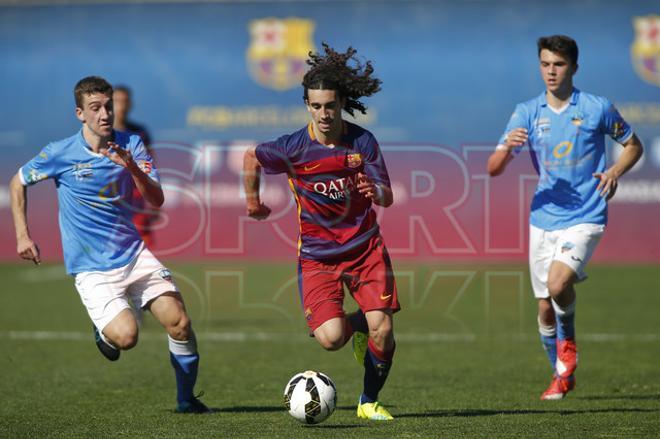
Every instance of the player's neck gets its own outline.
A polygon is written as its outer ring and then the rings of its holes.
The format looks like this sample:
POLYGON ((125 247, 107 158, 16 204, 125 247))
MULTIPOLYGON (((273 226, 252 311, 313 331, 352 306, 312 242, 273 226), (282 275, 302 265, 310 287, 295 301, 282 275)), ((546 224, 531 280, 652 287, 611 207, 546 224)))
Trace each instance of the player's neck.
POLYGON ((101 147, 102 146, 106 147, 108 141, 112 140, 112 135, 104 137, 100 136, 95 133, 85 125, 83 125, 83 136, 85 140, 90 147, 93 152, 98 153, 101 147))
POLYGON ((316 140, 319 143, 329 147, 334 147, 340 140, 343 127, 343 123, 340 124, 332 129, 328 132, 324 133, 319 130, 315 123, 313 123, 312 126, 316 140))
POLYGON ((546 90, 546 100, 548 105, 553 108, 557 110, 563 108, 570 101, 573 91, 573 86, 574 85, 570 84, 555 91, 546 90))

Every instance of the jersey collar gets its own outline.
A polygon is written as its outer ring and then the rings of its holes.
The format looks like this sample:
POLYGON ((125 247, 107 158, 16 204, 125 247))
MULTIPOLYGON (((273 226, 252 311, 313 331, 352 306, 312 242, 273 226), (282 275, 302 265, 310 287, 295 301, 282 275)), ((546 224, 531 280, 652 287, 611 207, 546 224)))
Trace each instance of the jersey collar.
MULTIPOLYGON (((580 92, 580 90, 574 87, 571 96, 569 104, 572 105, 577 105, 580 92)), ((547 102, 546 91, 544 90, 539 97, 540 105, 544 107, 548 106, 547 102)))
MULTIPOLYGON (((81 128, 78 134, 78 139, 81 145, 85 151, 89 154, 94 157, 104 157, 104 155, 103 154, 94 152, 84 137, 82 128, 81 128)), ((114 139, 116 138, 115 131, 113 130, 112 138, 114 139)))

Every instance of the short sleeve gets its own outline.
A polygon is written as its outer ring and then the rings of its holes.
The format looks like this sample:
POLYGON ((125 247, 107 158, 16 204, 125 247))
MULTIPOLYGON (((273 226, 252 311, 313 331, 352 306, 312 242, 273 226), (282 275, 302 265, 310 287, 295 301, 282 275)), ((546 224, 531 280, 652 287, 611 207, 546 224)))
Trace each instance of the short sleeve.
POLYGON ((132 150, 133 158, 138 166, 148 177, 157 182, 160 181, 158 170, 151 155, 148 151, 140 137, 136 135, 137 136, 131 136, 131 141, 136 138, 139 139, 132 150))
POLYGON ((51 143, 41 150, 39 154, 33 158, 18 170, 21 182, 24 186, 30 186, 49 178, 57 179, 60 172, 56 155, 53 152, 53 147, 51 143))
POLYGON ((619 143, 624 143, 629 140, 633 133, 632 129, 609 100, 605 99, 604 104, 604 109, 601 124, 603 132, 608 135, 614 140, 619 143))
MULTIPOLYGON (((530 126, 527 108, 522 104, 517 104, 509 120, 505 129, 498 142, 496 149, 498 149, 504 146, 506 142, 506 137, 509 132, 515 129, 520 128, 525 128, 530 134, 530 126)), ((518 154, 522 149, 522 147, 512 149, 514 156, 518 154)))
POLYGON ((366 138, 366 142, 361 149, 364 157, 364 172, 374 183, 390 187, 391 185, 390 180, 382 152, 374 136, 369 133, 366 138))
POLYGON ((264 170, 268 174, 276 174, 288 172, 292 167, 290 157, 289 145, 290 135, 285 135, 272 142, 266 142, 258 145, 255 151, 257 159, 264 170))

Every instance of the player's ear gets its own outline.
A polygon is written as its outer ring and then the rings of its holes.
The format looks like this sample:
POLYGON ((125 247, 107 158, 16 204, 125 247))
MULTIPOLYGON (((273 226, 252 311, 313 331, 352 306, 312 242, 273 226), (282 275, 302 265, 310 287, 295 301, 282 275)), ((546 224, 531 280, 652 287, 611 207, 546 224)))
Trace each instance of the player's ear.
POLYGON ((80 120, 83 124, 85 121, 83 111, 80 107, 76 107, 75 111, 77 119, 80 120))

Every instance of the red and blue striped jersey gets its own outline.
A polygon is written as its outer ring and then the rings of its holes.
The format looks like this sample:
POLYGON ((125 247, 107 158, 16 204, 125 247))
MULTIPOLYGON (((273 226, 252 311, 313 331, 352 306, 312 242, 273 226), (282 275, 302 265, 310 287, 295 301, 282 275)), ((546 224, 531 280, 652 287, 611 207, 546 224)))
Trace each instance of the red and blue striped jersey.
POLYGON ((329 147, 316 141, 311 122, 308 126, 289 135, 283 136, 274 141, 260 144, 256 149, 257 159, 267 174, 287 173, 289 184, 297 202, 300 230, 298 249, 299 257, 304 259, 321 260, 335 259, 360 248, 372 237, 380 232, 371 201, 357 191, 358 173, 366 174, 375 184, 391 187, 388 172, 376 139, 370 132, 352 123, 344 122, 342 136, 335 146, 329 147))

